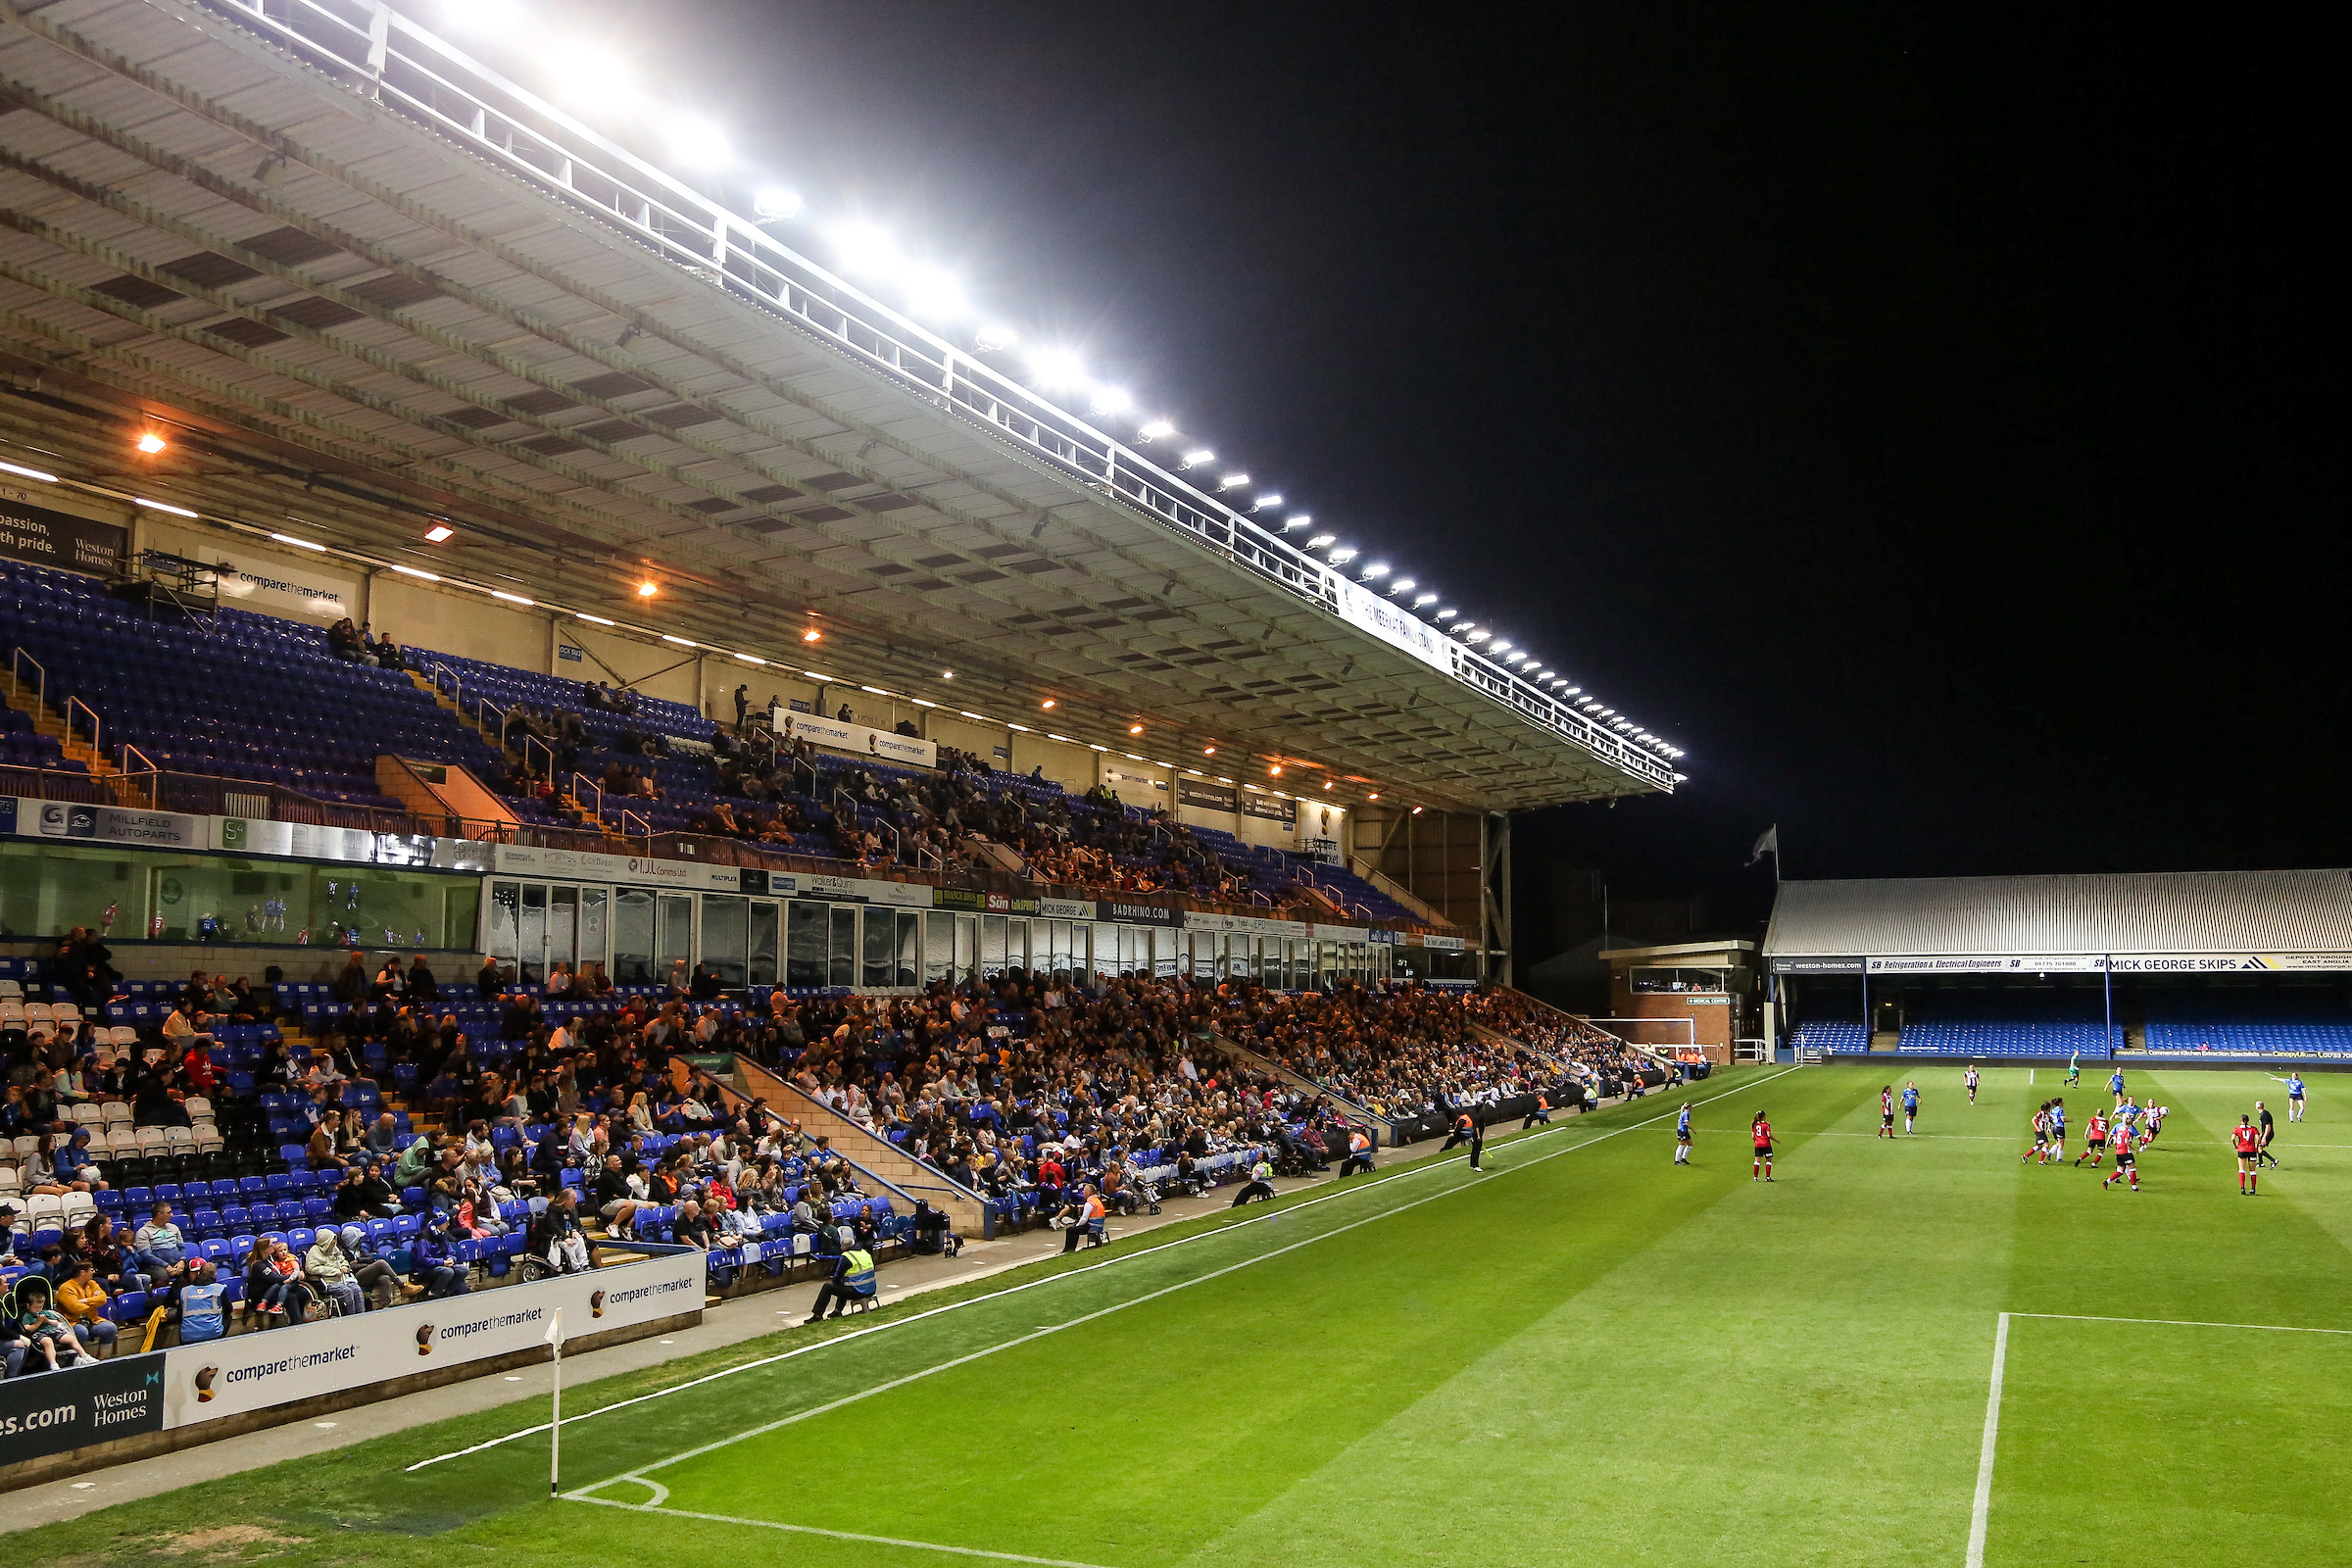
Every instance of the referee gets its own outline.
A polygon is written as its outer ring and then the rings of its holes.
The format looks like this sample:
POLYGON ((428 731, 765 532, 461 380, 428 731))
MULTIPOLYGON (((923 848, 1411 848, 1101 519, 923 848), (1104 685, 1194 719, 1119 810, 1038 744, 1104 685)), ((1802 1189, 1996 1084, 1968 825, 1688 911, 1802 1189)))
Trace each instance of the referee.
POLYGON ((2266 1161, 2274 1168, 2280 1168, 2280 1163, 2271 1152, 2271 1146, 2276 1133, 2273 1115, 2259 1100, 2256 1103, 2256 1120, 2259 1128, 2260 1144, 2257 1159, 2257 1170, 2266 1161))

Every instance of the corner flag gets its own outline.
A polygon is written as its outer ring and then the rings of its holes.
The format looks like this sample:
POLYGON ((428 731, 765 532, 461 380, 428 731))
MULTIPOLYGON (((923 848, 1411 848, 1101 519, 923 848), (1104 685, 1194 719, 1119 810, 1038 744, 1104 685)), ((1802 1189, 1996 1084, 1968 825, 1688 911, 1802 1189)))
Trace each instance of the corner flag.
POLYGON ((1745 863, 1752 866, 1768 853, 1775 857, 1777 870, 1780 852, 1777 823, 1760 834, 1752 847, 1749 860, 1745 863))

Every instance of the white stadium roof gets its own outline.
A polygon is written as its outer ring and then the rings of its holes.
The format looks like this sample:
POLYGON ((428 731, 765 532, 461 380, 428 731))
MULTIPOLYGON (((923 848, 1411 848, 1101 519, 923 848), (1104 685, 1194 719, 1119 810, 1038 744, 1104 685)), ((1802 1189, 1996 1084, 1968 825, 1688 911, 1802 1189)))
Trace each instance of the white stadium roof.
POLYGON ((1767 958, 1861 958, 1886 956, 1942 956, 2352 953, 2352 873, 2342 869, 2058 875, 1787 882, 1781 886, 1764 948, 1767 958))
POLYGON ((1489 811, 1674 789, 1679 752, 1577 688, 1456 637, 1332 560, 1292 544, 1277 514, 1261 521, 997 369, 985 348, 943 339, 372 0, 68 0, 0 16, 0 458, 91 484, 126 484, 125 425, 164 420, 185 462, 141 473, 144 494, 224 529, 303 538, 361 560, 732 654, 799 661, 802 627, 822 624, 826 670, 890 694, 1032 716, 1054 696, 1055 726, 1084 743, 1184 757, 1348 804, 1371 797, 1489 811), (629 597, 645 572, 662 576, 659 602, 629 597), (445 516, 456 536, 429 548, 417 536, 445 516))

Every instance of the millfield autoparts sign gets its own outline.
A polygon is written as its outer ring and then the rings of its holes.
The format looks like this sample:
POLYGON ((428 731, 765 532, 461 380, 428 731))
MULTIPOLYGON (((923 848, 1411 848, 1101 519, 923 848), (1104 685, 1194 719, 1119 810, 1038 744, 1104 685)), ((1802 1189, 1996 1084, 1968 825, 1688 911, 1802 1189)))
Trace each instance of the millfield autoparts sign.
POLYGON ((0 1466, 47 1456, 131 1435, 164 1429, 165 1354, 127 1355, 105 1361, 84 1360, 79 1366, 61 1372, 17 1377, 0 1384, 0 1466))

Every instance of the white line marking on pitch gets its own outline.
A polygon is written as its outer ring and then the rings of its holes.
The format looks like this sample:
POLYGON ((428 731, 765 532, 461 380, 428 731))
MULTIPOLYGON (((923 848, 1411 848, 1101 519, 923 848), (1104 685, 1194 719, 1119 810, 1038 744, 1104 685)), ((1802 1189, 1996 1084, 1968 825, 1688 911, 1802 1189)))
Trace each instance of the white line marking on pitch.
POLYGON ((763 1528, 852 1542, 880 1544, 1003 1561, 1039 1565, 1045 1568, 1102 1568, 1098 1565, 1060 1559, 841 1531, 740 1516, 733 1516, 665 1507, 656 1502, 636 1504, 608 1499, 567 1494, 566 1498, 659 1515, 763 1528))
POLYGON ((2004 1311, 1998 1318, 1974 1500, 1966 1560, 1968 1568, 1983 1568, 1985 1546, 2005 1364, 2011 1315, 2004 1311))
MULTIPOLYGON (((1329 1193, 1262 1214, 1163 1242, 1104 1260, 834 1337, 599 1407, 564 1421, 569 1426, 608 1413, 965 1307, 1154 1255, 1195 1241, 1218 1237, 1411 1177, 1454 1167, 1453 1160, 1434 1160, 1428 1164, 1329 1193)), ((541 1423, 406 1466, 404 1473, 413 1473, 447 1460, 466 1456, 526 1437, 549 1432, 550 1423, 541 1423)), ((1668 1119, 1678 1113, 1671 1111, 1592 1137, 1503 1170, 1504 1174, 1668 1119)), ((1788 1067, 1695 1103, 1704 1104, 1745 1093, 1800 1069, 1788 1067)), ((1497 1152, 1526 1146, 1553 1130, 1565 1130, 1578 1124, 1564 1123, 1499 1143, 1497 1152)), ((1448 1192, 1468 1190, 1469 1183, 1448 1192)))
POLYGON ((2352 1329, 2203 1321, 2199 1320, 2168 1320, 2078 1314, 2017 1312, 2003 1314, 2004 1318, 2011 1316, 2056 1320, 2123 1323, 2159 1326, 2182 1326, 2269 1332, 2294 1332, 2352 1337, 2352 1329))
POLYGON ((2010 1324, 2013 1318, 2209 1328, 2262 1332, 2309 1333, 2352 1337, 2352 1329, 2188 1320, 2169 1320, 2100 1315, 2003 1311, 1998 1319, 1966 1561, 1969 1568, 1983 1568, 1988 1526, 1988 1515, 2010 1324))

